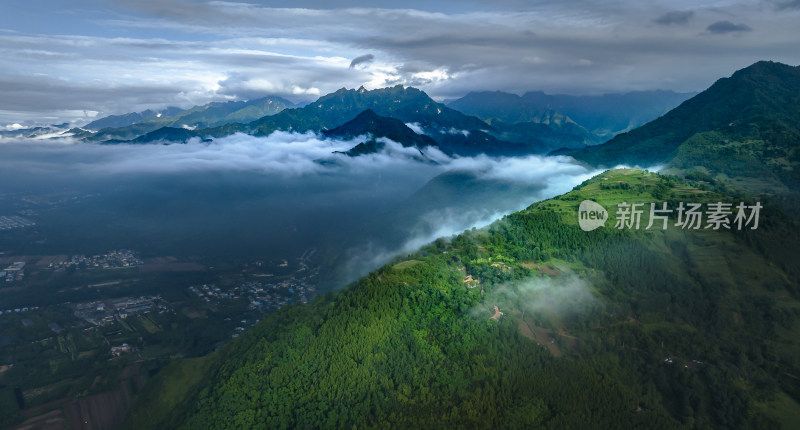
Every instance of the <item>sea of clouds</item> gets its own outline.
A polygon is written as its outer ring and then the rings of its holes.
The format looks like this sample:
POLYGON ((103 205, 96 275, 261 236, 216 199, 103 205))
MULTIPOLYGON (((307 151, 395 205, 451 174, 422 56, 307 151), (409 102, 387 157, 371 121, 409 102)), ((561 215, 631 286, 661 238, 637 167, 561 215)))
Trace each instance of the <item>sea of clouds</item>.
POLYGON ((185 144, 107 144, 86 143, 70 137, 39 140, 0 140, 0 193, 16 192, 74 183, 78 187, 123 182, 142 182, 155 177, 176 178, 184 183, 209 175, 236 174, 259 179, 248 186, 266 187, 274 183, 293 191, 295 198, 275 197, 276 210, 296 211, 313 210, 324 216, 326 211, 345 211, 342 220, 377 217, 423 188, 432 178, 449 171, 467 172, 486 180, 520 185, 527 192, 520 192, 518 186, 513 193, 500 186, 491 203, 472 205, 468 208, 446 206, 416 215, 412 223, 400 227, 405 241, 388 243, 370 238, 341 252, 348 255, 348 276, 354 278, 385 263, 397 255, 410 252, 438 237, 447 237, 467 229, 486 225, 508 213, 524 208, 536 201, 563 193, 597 173, 569 157, 533 155, 514 157, 491 157, 483 155, 468 157, 449 156, 434 148, 406 148, 390 140, 382 139, 385 146, 379 153, 350 157, 341 153, 363 141, 364 137, 348 140, 330 139, 315 133, 278 132, 265 137, 237 134, 204 142, 194 138, 185 144))

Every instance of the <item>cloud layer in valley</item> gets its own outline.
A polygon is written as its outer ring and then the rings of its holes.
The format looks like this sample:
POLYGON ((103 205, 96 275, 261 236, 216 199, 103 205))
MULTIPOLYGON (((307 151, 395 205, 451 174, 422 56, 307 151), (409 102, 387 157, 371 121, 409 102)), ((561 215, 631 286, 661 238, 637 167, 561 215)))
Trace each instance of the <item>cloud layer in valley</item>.
MULTIPOLYGON (((477 157, 450 157, 432 148, 421 151, 386 140, 382 152, 352 158, 333 151, 346 151, 363 139, 345 140, 328 139, 313 133, 276 132, 266 137, 237 134, 206 143, 195 139, 186 144, 106 145, 80 143, 70 138, 28 141, 0 140, 0 178, 7 193, 28 192, 35 188, 49 192, 54 186, 78 189, 83 193, 108 195, 111 191, 136 195, 132 201, 159 190, 166 184, 179 190, 180 199, 193 201, 211 191, 222 207, 241 207, 243 198, 260 208, 252 214, 266 217, 283 213, 282 222, 292 224, 294 219, 308 218, 308 228, 322 228, 318 216, 354 227, 353 234, 334 240, 342 255, 336 280, 352 280, 399 254, 412 251, 438 237, 446 237, 475 226, 483 226, 510 212, 521 209, 537 200, 565 192, 596 173, 566 157, 531 156, 506 158, 477 157), (449 182, 444 174, 468 175, 449 182)), ((154 208, 153 219, 159 220, 162 213, 154 208)), ((140 214, 132 211, 126 215, 136 219, 140 214)))
POLYGON ((335 153, 345 151, 366 139, 360 136, 351 140, 330 139, 312 132, 302 133, 277 131, 265 137, 237 134, 204 142, 195 137, 186 144, 122 144, 110 145, 88 144, 69 137, 40 140, 26 140, 0 139, 0 148, 4 154, 0 166, 9 169, 24 170, 27 164, 43 167, 49 164, 53 172, 68 172, 92 175, 138 173, 161 173, 216 170, 221 171, 250 171, 273 175, 289 176, 339 171, 350 172, 378 171, 389 168, 416 167, 433 175, 448 170, 473 171, 484 177, 524 182, 551 182, 555 187, 565 176, 584 175, 589 171, 566 157, 533 156, 510 158, 498 158, 481 155, 473 157, 450 157, 435 148, 423 148, 422 153, 416 148, 403 146, 385 138, 377 139, 387 144, 380 153, 351 157, 335 153))

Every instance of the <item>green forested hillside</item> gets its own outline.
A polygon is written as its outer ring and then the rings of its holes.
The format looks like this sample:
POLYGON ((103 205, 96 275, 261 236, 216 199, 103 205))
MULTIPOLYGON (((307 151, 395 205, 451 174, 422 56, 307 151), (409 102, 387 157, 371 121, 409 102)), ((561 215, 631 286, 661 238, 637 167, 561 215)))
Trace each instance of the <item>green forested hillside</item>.
POLYGON ((800 67, 771 62, 761 61, 734 73, 731 77, 720 79, 707 89, 661 117, 627 133, 621 134, 601 145, 572 152, 574 157, 590 164, 612 166, 621 164, 640 165, 663 164, 686 171, 696 169, 719 178, 736 177, 744 188, 759 192, 787 188, 796 190, 800 184, 800 90, 800 67))
POLYGON ((614 228, 617 203, 667 202, 672 209, 680 203, 755 202, 711 182, 695 182, 634 170, 613 170, 593 178, 568 194, 532 205, 489 226, 436 242, 381 268, 347 288, 317 299, 309 305, 289 307, 269 316, 243 336, 209 357, 178 362, 162 370, 140 395, 126 423, 128 428, 584 428, 591 429, 650 428, 797 428, 800 411, 800 279, 797 219, 764 201, 758 229, 683 230, 670 218, 668 229, 645 229, 649 217, 643 217, 640 230, 614 228), (610 211, 606 227, 584 233, 577 225, 577 207, 583 199, 593 199, 610 211))

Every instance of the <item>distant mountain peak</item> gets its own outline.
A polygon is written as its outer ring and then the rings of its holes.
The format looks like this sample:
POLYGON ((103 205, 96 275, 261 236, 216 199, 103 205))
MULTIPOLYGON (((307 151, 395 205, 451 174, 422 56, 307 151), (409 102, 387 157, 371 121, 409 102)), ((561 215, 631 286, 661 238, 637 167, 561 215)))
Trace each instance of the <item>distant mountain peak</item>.
POLYGON ((377 114, 371 109, 366 109, 355 117, 354 120, 361 118, 383 118, 377 114))
POLYGON ((371 109, 366 109, 351 120, 331 130, 322 132, 329 137, 335 137, 348 139, 364 135, 372 136, 373 139, 383 137, 387 138, 400 144, 405 147, 415 146, 419 148, 430 146, 437 146, 436 142, 428 136, 418 134, 408 127, 400 120, 390 117, 380 116, 371 109))
POLYGON ((753 72, 767 72, 774 73, 784 71, 789 71, 796 70, 799 66, 793 66, 778 62, 769 60, 760 60, 744 68, 737 70, 732 76, 755 73, 753 72))
POLYGON ((379 116, 396 118, 403 122, 413 122, 439 129, 453 127, 460 130, 487 129, 491 127, 476 117, 468 116, 438 103, 421 90, 411 87, 396 86, 369 90, 362 86, 357 89, 349 89, 343 88, 321 97, 304 108, 292 109, 275 116, 262 118, 250 124, 250 129, 259 134, 267 134, 277 129, 285 129, 290 125, 304 129, 322 130, 335 128, 354 118, 369 108, 379 116))

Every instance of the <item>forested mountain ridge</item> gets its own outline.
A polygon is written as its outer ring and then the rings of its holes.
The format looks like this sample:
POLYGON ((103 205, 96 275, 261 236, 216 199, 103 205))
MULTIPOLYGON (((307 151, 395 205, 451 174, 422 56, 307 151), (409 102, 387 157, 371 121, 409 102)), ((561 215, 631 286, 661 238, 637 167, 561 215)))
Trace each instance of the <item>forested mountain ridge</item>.
POLYGON ((661 117, 634 130, 617 136, 604 144, 575 151, 569 155, 593 165, 608 166, 623 164, 644 166, 662 164, 687 171, 697 168, 713 176, 734 178, 745 188, 753 191, 798 190, 800 186, 800 93, 800 68, 773 62, 761 61, 734 73, 731 77, 720 79, 707 89, 661 117))
POLYGON ((669 229, 646 229, 647 215, 640 230, 614 228, 617 203, 667 202, 672 209, 680 202, 709 203, 721 201, 756 206, 754 201, 711 182, 695 182, 634 170, 614 170, 595 177, 563 196, 537 203, 486 227, 438 241, 379 269, 344 290, 321 297, 309 305, 288 307, 268 316, 246 334, 210 356, 177 362, 164 369, 145 387, 127 421, 127 428, 615 428, 794 428, 800 393, 800 342, 795 335, 800 317, 800 273, 791 257, 798 255, 798 220, 764 201, 758 229, 681 230, 673 213, 669 229), (585 233, 577 225, 577 207, 584 198, 599 202, 610 212, 606 227, 585 233))

